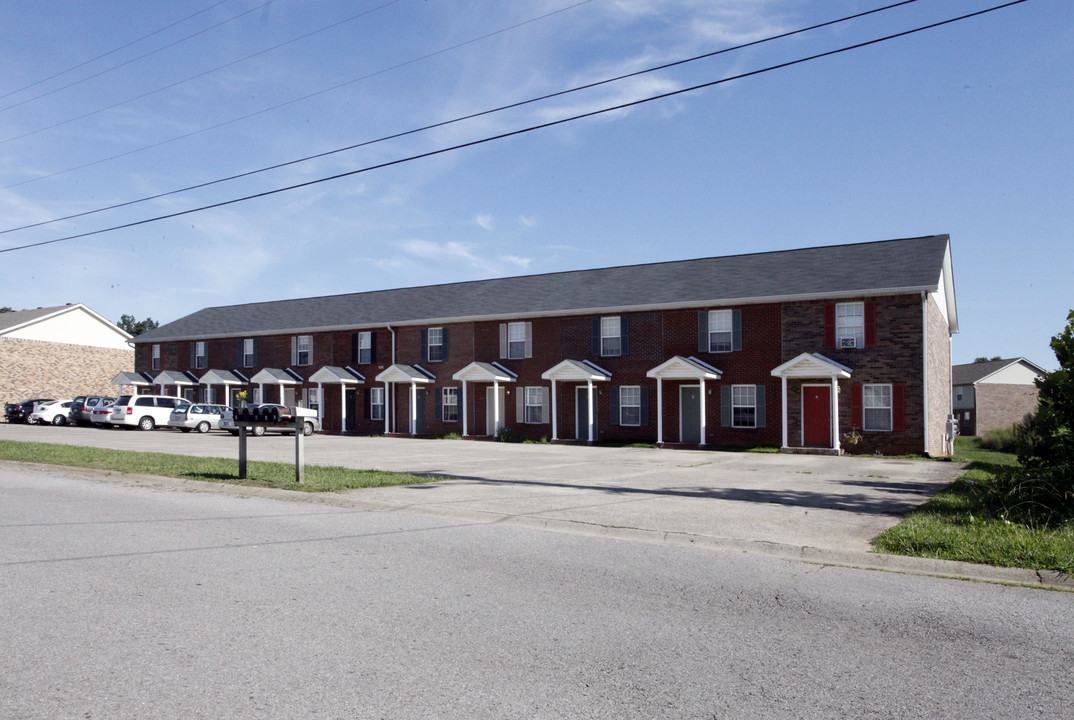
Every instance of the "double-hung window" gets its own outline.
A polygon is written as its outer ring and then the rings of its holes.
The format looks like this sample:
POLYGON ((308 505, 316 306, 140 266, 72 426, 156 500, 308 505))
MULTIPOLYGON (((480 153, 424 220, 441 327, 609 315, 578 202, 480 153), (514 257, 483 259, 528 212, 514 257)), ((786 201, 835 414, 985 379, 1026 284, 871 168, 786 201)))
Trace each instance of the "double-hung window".
POLYGON ((254 338, 245 338, 242 342, 242 361, 244 369, 252 367, 256 364, 256 342, 254 338))
POLYGON ((372 343, 373 335, 371 331, 358 332, 357 349, 357 362, 361 364, 368 364, 372 362, 372 357, 373 345, 372 343))
POLYGON ((159 344, 153 344, 151 347, 151 366, 152 370, 161 370, 161 349, 159 344))
POLYGON ((544 409, 545 387, 524 387, 525 397, 524 420, 525 423, 537 424, 545 422, 544 417, 544 409))
POLYGON ((506 333, 506 354, 509 359, 523 359, 527 357, 527 348, 530 323, 526 322, 512 322, 507 324, 506 333))
POLYGON ((380 387, 374 387, 369 389, 369 420, 384 420, 385 398, 385 389, 380 387))
POLYGON ((318 388, 308 388, 305 390, 306 400, 306 407, 313 410, 319 410, 319 393, 318 388))
POLYGON ((836 325, 836 347, 841 348, 865 348, 865 315, 863 302, 836 303, 835 315, 836 325))
POLYGON ((639 426, 641 423, 641 386, 621 386, 619 389, 619 404, 620 420, 619 424, 625 426, 639 426))
POLYGON ((436 327, 427 329, 427 360, 431 362, 436 362, 444 360, 443 327, 436 327))
POLYGON ((452 387, 441 389, 441 402, 442 420, 445 422, 458 422, 458 388, 452 387))
POLYGON ((207 367, 207 342, 203 341, 196 341, 194 349, 194 362, 193 364, 196 369, 203 369, 207 367))
POLYGON ((733 347, 733 310, 715 310, 708 313, 708 322, 709 352, 731 352, 733 347))
POLYGON ((731 392, 732 427, 743 428, 756 428, 757 408, 756 385, 733 385, 731 392))
POLYGON ((619 316, 613 316, 600 318, 600 355, 604 357, 611 357, 622 355, 621 332, 621 324, 619 316))
POLYGON ((862 386, 863 430, 868 431, 893 431, 893 420, 892 385, 877 385, 866 385, 862 386))
POLYGON ((312 365, 313 342, 312 335, 300 335, 295 337, 294 341, 293 364, 300 366, 312 365))

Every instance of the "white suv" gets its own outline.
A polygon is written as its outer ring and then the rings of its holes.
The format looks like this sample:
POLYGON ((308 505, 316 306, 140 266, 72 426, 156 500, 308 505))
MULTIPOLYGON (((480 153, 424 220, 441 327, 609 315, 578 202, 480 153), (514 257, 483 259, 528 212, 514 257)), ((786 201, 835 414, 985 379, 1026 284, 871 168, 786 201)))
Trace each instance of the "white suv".
POLYGON ((158 395, 123 395, 118 398, 113 407, 113 412, 107 421, 114 425, 135 426, 142 430, 151 430, 158 426, 168 427, 169 417, 173 410, 181 410, 190 405, 190 401, 178 397, 158 395))

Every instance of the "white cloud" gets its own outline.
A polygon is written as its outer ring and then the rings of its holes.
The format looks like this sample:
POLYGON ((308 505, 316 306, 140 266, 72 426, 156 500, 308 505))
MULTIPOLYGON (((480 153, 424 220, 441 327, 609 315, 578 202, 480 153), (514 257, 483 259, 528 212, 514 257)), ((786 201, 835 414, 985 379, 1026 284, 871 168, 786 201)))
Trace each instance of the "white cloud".
POLYGON ((490 214, 479 214, 475 217, 474 221, 478 226, 485 230, 490 231, 494 230, 494 217, 490 214))

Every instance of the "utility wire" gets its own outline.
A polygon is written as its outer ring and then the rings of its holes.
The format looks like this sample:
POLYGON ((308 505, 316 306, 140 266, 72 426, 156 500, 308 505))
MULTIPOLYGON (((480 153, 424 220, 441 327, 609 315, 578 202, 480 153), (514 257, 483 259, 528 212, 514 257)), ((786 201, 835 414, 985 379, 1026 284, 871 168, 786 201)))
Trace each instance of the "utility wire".
POLYGON ((139 226, 274 195, 368 172, 476 146, 608 113, 626 109, 743 79, 863 48, 965 20, 1023 3, 1028 0, 1014 0, 1006 3, 919 27, 771 66, 649 97, 571 116, 564 118, 463 143, 301 183, 185 210, 77 234, 0 250, 1 253, 38 247, 139 226))
POLYGON ((195 17, 226 3, 231 0, 220 0, 211 5, 165 26, 110 50, 22 87, 12 90, 0 95, 0 100, 32 88, 71 72, 116 53, 183 23, 195 17))
POLYGON ((760 39, 685 59, 675 61, 533 98, 374 139, 237 174, 157 194, 96 209, 16 227, 0 230, 0 235, 117 209, 230 181, 235 180, 387 141, 512 109, 627 79, 713 57, 746 48, 845 22, 913 3, 918 0, 902 0, 893 4, 760 39))
MULTIPOLYGON (((376 71, 305 95, 206 127, 165 140, 71 168, 4 186, 0 189, 10 189, 114 160, 204 133, 283 108, 398 69, 522 27, 589 3, 594 0, 579 0, 578 2, 494 31, 376 71)), ((18 137, 0 140, 0 144, 41 132, 37 130, 18 137)), ((50 127, 56 127, 82 118, 75 118, 50 127)), ((125 103, 120 103, 111 107, 117 107, 125 103)), ((86 117, 96 113, 91 113, 81 117, 86 117)), ((917 0, 906 0, 911 3, 917 0)))
MULTIPOLYGON (((252 13, 278 1, 279 0, 267 0, 267 1, 246 11, 167 44, 161 47, 90 75, 81 79, 59 87, 0 109, 0 113, 21 106, 64 90, 131 64, 162 51, 170 48, 252 13)), ((9 138, 0 142, 7 142, 29 136, 41 131, 57 127, 67 123, 59 123, 42 129, 16 137, 9 138)))

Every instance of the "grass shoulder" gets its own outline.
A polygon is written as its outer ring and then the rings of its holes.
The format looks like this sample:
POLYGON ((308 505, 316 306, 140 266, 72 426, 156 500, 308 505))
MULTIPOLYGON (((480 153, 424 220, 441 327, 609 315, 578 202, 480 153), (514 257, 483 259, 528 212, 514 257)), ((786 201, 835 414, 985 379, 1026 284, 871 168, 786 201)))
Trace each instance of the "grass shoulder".
POLYGON ((1018 469, 1017 459, 1013 454, 982 448, 977 437, 961 437, 956 440, 955 460, 969 463, 967 470, 958 480, 895 526, 873 540, 873 546, 878 552, 987 564, 997 566, 1050 570, 1074 575, 1074 517, 1057 518, 1053 515, 1039 516, 1030 508, 1011 498, 1008 488, 1018 469))
POLYGON ((96 469, 120 473, 150 475, 309 492, 331 492, 351 489, 427 483, 441 481, 443 477, 368 470, 358 470, 334 466, 305 465, 304 483, 296 483, 294 463, 248 462, 246 479, 239 480, 237 459, 186 456, 161 453, 125 451, 43 443, 19 442, 0 440, 0 460, 4 460, 96 469))

